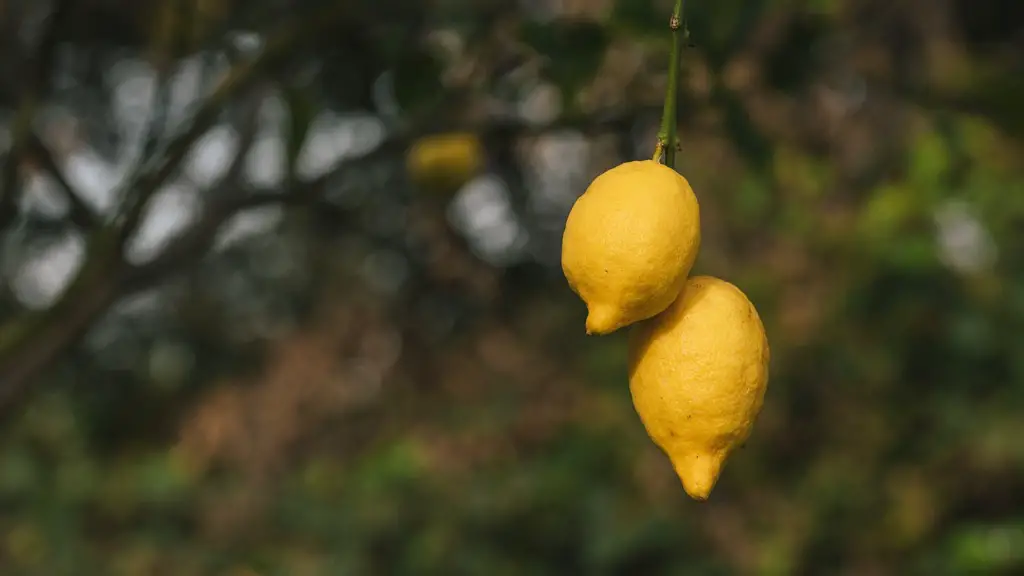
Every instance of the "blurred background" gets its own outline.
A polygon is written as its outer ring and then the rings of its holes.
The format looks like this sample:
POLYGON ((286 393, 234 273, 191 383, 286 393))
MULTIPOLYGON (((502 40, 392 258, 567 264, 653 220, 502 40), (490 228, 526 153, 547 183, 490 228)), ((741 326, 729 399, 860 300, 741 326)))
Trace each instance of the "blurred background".
POLYGON ((593 177, 621 161, 651 157, 666 83, 671 2, 660 0, 0 0, 0 572, 6 575, 346 575, 1007 574, 1024 572, 1024 5, 1011 0, 726 0, 687 2, 690 43, 683 56, 679 166, 701 201, 704 244, 694 272, 724 277, 746 291, 765 320, 773 355, 767 402, 747 446, 732 456, 709 503, 693 503, 633 412, 627 386, 625 333, 586 338, 583 305, 569 290, 559 267, 561 231, 571 205, 593 177))

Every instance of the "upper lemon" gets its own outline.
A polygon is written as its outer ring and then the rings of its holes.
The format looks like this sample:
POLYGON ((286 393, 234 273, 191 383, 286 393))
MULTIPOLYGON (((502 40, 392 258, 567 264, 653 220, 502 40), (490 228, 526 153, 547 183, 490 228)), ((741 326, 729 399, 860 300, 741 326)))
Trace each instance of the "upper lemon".
POLYGON ((664 310, 678 295, 696 258, 700 243, 700 227, 698 202, 687 180, 673 169, 651 160, 626 162, 599 175, 577 200, 571 210, 564 230, 561 256, 563 272, 571 288, 581 297, 588 307, 587 333, 604 334, 655 315, 664 310))
POLYGON ((707 500, 729 453, 746 439, 761 408, 767 386, 770 351, 763 325, 755 308, 737 287, 717 278, 702 276, 689 279, 680 297, 663 313, 637 326, 630 338, 629 362, 631 395, 636 409, 650 437, 668 455, 688 494, 698 500, 707 500))

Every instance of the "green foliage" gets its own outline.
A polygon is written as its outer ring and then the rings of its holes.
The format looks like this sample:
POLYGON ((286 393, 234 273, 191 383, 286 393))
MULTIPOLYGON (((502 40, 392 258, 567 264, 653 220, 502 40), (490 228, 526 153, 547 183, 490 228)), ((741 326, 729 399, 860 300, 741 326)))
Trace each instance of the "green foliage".
POLYGON ((652 0, 616 0, 610 19, 610 24, 622 32, 633 37, 653 41, 662 46, 667 46, 666 23, 666 12, 652 0))
POLYGON ((571 105, 581 89, 592 81, 597 70, 602 61, 609 42, 608 34, 603 25, 586 22, 561 22, 557 21, 549 24, 531 23, 524 24, 522 32, 522 40, 542 55, 546 62, 546 71, 562 91, 565 102, 571 105))
POLYGON ((397 61, 393 69, 395 98, 400 108, 404 111, 414 116, 435 107, 444 96, 443 87, 441 83, 442 63, 428 52, 421 50, 404 51, 397 61))

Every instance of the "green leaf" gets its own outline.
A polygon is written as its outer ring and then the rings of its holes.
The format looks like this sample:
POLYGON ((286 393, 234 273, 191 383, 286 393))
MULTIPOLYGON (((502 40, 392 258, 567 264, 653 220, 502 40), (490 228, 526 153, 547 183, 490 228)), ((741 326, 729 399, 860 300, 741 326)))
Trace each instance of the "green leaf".
POLYGON ((950 152, 947 143, 942 134, 931 129, 920 136, 911 150, 908 171, 908 180, 923 190, 934 190, 942 187, 949 174, 952 163, 950 152))
POLYGON ((653 0, 618 0, 613 9, 610 19, 610 24, 619 30, 644 38, 655 38, 662 40, 668 40, 667 14, 659 10, 654 4, 653 0))
POLYGON ((549 24, 525 24, 522 33, 522 40, 547 58, 548 72, 552 81, 562 89, 565 103, 571 104, 580 90, 593 79, 604 57, 605 52, 610 42, 608 32, 600 25, 589 22, 557 22, 549 24))
POLYGON ((393 87, 395 100, 400 108, 405 112, 421 110, 435 104, 442 96, 443 92, 441 78, 443 71, 442 63, 431 54, 423 50, 408 50, 397 61, 393 69, 394 79, 393 87))
POLYGON ((1014 566, 1019 567, 1024 561, 1024 525, 1009 523, 1005 525, 979 526, 969 526, 961 529, 955 534, 950 549, 951 565, 957 569, 967 572, 992 572, 1009 569, 1014 566))
POLYGON ((761 221, 771 208, 772 198, 771 191, 763 178, 747 175, 740 184, 733 199, 733 210, 738 222, 744 226, 753 226, 761 221))
MULTIPOLYGON (((745 0, 720 0, 714 3, 704 2, 686 2, 686 16, 693 41, 707 57, 712 69, 720 70, 742 46, 748 42, 751 35, 768 8, 764 2, 752 2, 745 0)), ((659 21, 666 22, 663 16, 659 21)))
POLYGON ((770 169, 770 163, 773 156, 773 145, 752 122, 743 104, 736 94, 722 90, 720 94, 725 113, 725 128, 732 141, 745 158, 750 161, 755 168, 762 170, 770 169))

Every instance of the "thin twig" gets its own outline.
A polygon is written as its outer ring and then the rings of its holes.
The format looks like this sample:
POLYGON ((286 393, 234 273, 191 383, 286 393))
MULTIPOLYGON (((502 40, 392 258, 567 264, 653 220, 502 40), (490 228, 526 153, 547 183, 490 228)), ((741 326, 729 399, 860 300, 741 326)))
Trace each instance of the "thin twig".
POLYGON ((171 79, 172 75, 167 66, 157 66, 153 97, 150 105, 151 111, 145 134, 142 140, 140 160, 140 167, 149 158, 153 157, 157 152, 161 137, 167 125, 167 120, 171 102, 171 79))
POLYGON ((264 94, 258 93, 253 95, 250 101, 245 104, 247 109, 243 110, 242 119, 237 129, 238 135, 238 150, 220 181, 226 185, 244 178, 243 173, 246 163, 259 134, 261 109, 265 99, 264 94))
POLYGON ((56 47, 60 39, 60 33, 70 11, 72 0, 56 0, 27 73, 28 77, 26 81, 17 113, 14 120, 10 147, 0 177, 0 231, 14 219, 20 185, 19 178, 20 163, 33 128, 33 124, 40 100, 46 91, 50 80, 56 47))
POLYGON ((146 263, 131 268, 126 277, 131 290, 143 289, 194 260, 197 255, 206 251, 211 245, 225 222, 244 210, 273 205, 286 206, 304 205, 323 197, 332 181, 340 174, 355 167, 398 152, 408 145, 409 140, 406 134, 396 133, 380 145, 365 154, 340 161, 321 175, 295 184, 288 190, 281 192, 255 189, 247 186, 236 178, 222 184, 233 188, 228 192, 222 192, 211 201, 198 221, 154 259, 146 263))
POLYGON ((209 129, 225 106, 240 92, 249 87, 262 71, 285 58, 295 44, 327 23, 334 20, 344 3, 330 2, 325 8, 282 25, 277 32, 271 35, 262 52, 255 58, 238 64, 230 70, 213 91, 202 103, 181 132, 170 140, 160 157, 140 164, 140 170, 126 183, 115 223, 122 245, 135 232, 146 206, 160 187, 178 168, 191 149, 196 140, 209 129))
POLYGON ((154 11, 154 29, 151 34, 150 60, 155 71, 154 89, 150 105, 150 117, 142 139, 140 161, 143 162, 156 154, 160 140, 166 130, 171 101, 171 82, 176 64, 175 53, 175 45, 182 29, 181 16, 185 7, 180 0, 155 0, 162 3, 161 8, 154 11))
POLYGON ((52 152, 33 130, 29 136, 27 152, 31 155, 60 187, 69 205, 69 218, 73 224, 81 230, 86 231, 97 227, 100 219, 99 217, 70 182, 57 162, 52 152))

